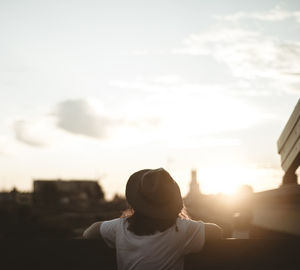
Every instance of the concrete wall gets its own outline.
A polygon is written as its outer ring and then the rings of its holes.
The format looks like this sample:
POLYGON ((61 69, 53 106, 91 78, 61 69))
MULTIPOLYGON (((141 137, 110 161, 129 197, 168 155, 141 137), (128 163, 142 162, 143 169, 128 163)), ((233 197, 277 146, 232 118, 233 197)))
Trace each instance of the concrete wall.
MULTIPOLYGON (((45 240, 19 239, 1 239, 0 244, 0 250, 1 258, 0 265, 1 269, 28 269, 32 270, 39 269, 64 270, 69 269, 76 270, 82 269, 86 270, 91 269, 116 269, 115 255, 114 250, 108 249, 102 241, 92 240, 74 240, 64 241, 44 239, 45 240)), ((244 269, 254 270, 261 269, 300 269, 300 240, 287 239, 269 240, 233 240, 228 239, 218 241, 209 244, 205 246, 202 252, 186 256, 185 261, 185 269, 244 269)))

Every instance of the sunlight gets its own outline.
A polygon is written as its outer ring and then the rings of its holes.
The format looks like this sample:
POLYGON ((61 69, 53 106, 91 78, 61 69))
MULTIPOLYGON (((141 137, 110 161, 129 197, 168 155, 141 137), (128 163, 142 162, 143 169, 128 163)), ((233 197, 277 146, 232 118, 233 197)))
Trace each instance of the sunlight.
POLYGON ((266 116, 261 114, 258 110, 252 108, 246 103, 218 92, 218 96, 214 93, 201 93, 201 89, 199 89, 199 93, 194 93, 190 96, 184 96, 172 97, 172 105, 169 105, 167 112, 163 111, 161 113, 165 118, 165 128, 167 133, 169 138, 174 138, 174 131, 176 131, 176 138, 183 138, 192 131, 193 136, 202 135, 247 128, 263 120, 266 116), (182 108, 179 111, 178 108, 182 108))
MULTIPOLYGON (((205 136, 222 132, 237 130, 248 128, 264 120, 269 117, 257 109, 250 106, 247 102, 232 96, 225 92, 223 88, 219 87, 211 87, 199 84, 200 85, 185 85, 180 88, 176 88, 172 89, 172 95, 160 87, 158 92, 157 86, 153 86, 147 93, 147 99, 142 104, 139 99, 133 99, 126 105, 122 108, 118 108, 119 112, 122 117, 126 116, 127 122, 132 124, 127 125, 127 129, 132 129, 132 133, 127 139, 139 140, 142 131, 146 131, 146 135, 149 139, 149 132, 152 132, 151 136, 167 141, 169 146, 173 148, 177 146, 181 147, 187 144, 191 145, 191 138, 195 144, 205 136), (156 119, 155 125, 151 124, 150 119, 156 119), (137 122, 137 110, 140 114, 137 122)), ((122 139, 125 135, 122 131, 122 139)))
POLYGON ((201 188, 202 192, 211 194, 222 193, 228 195, 233 195, 240 186, 246 184, 250 185, 254 181, 256 177, 255 173, 255 169, 251 168, 235 166, 231 165, 224 165, 220 166, 207 168, 203 168, 199 169, 198 174, 198 178, 201 188))

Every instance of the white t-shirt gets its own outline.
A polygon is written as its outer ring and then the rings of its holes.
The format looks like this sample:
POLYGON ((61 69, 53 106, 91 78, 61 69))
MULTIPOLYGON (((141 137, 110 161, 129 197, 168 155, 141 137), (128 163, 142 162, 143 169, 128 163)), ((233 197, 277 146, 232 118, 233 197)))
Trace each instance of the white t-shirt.
POLYGON ((146 270, 156 270, 163 269, 182 270, 184 265, 184 255, 195 252, 199 252, 203 247, 205 240, 205 223, 198 221, 186 220, 178 218, 176 222, 178 229, 176 232, 175 225, 164 231, 149 235, 140 236, 136 235, 127 229, 128 223, 125 218, 120 218, 109 221, 106 221, 101 224, 100 231, 102 237, 109 247, 116 248, 118 270, 131 270, 135 269, 146 270))

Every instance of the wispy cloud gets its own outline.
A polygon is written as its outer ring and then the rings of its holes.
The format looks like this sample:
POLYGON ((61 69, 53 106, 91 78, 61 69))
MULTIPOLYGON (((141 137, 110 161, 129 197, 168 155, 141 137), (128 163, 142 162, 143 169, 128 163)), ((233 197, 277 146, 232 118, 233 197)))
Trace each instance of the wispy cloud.
POLYGON ((228 15, 216 16, 217 22, 205 31, 191 34, 183 40, 183 46, 172 51, 175 54, 183 54, 190 55, 209 56, 213 58, 218 62, 225 64, 235 78, 235 82, 243 86, 232 87, 233 91, 238 91, 242 87, 242 93, 246 93, 250 95, 258 95, 260 91, 264 94, 288 92, 294 94, 299 93, 300 75, 300 43, 299 36, 295 35, 292 39, 288 39, 283 36, 276 36, 265 33, 265 28, 251 27, 254 25, 247 23, 247 26, 241 22, 243 19, 252 20, 257 25, 258 20, 265 24, 266 21, 282 23, 289 18, 289 27, 292 24, 300 23, 300 10, 287 10, 278 5, 269 10, 256 12, 248 12, 242 11, 228 15))
POLYGON ((184 40, 184 44, 183 48, 174 50, 173 53, 178 54, 203 55, 210 55, 218 61, 226 64, 235 77, 245 79, 255 79, 260 78, 275 79, 284 83, 288 83, 293 84, 299 81, 299 76, 294 75, 300 73, 300 42, 296 41, 285 41, 271 36, 267 36, 257 31, 246 30, 242 28, 219 27, 208 31, 197 34, 192 34, 184 40))
POLYGON ((39 130, 29 122, 24 120, 18 120, 14 122, 13 127, 15 138, 19 141, 30 146, 37 147, 42 147, 46 145, 39 137, 38 139, 39 130))
POLYGON ((235 22, 244 19, 252 19, 264 21, 281 21, 289 19, 293 19, 297 22, 300 23, 300 11, 292 11, 284 10, 279 4, 272 9, 267 11, 259 12, 245 12, 241 11, 233 14, 222 16, 215 16, 218 20, 235 22))

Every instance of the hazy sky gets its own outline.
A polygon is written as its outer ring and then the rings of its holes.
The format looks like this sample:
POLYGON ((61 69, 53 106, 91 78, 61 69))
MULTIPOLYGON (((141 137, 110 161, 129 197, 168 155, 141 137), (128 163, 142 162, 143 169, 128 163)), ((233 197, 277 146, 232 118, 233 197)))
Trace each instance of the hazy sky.
POLYGON ((230 192, 239 185, 246 183, 252 185, 255 191, 278 187, 283 173, 276 147, 277 140, 300 95, 300 1, 234 1, 230 0, 222 1, 163 1, 120 1, 28 1, 0 0, 0 189, 10 189, 13 185, 22 190, 29 190, 32 186, 32 178, 98 178, 108 196, 116 192, 123 193, 128 176, 135 171, 144 168, 166 167, 180 184, 183 194, 187 192, 191 168, 197 168, 199 182, 204 193, 230 192))

